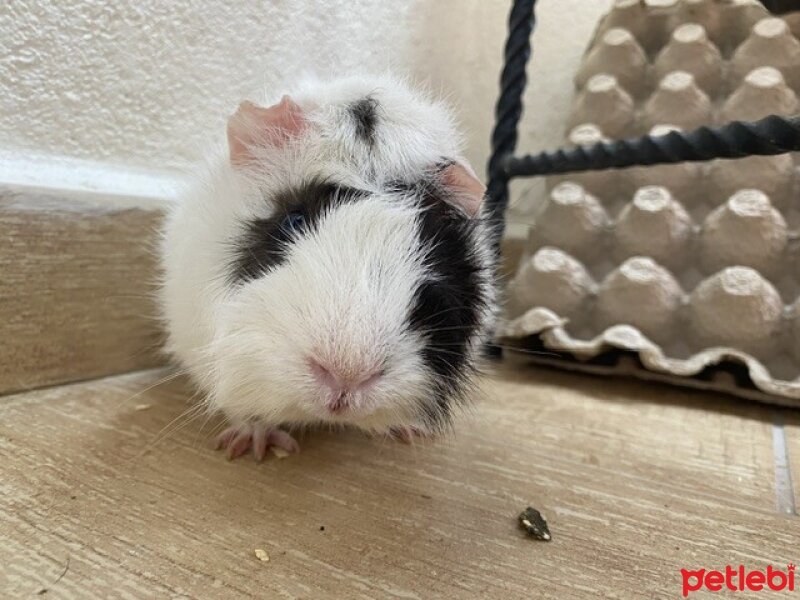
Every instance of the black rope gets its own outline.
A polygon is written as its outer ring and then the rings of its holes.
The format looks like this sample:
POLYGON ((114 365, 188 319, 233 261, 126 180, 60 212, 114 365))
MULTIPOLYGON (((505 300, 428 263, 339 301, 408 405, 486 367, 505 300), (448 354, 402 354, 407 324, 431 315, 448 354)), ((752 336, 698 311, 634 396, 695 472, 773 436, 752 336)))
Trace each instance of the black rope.
POLYGON ((783 14, 798 10, 797 0, 761 0, 761 2, 768 10, 774 14, 783 14))
POLYGON ((534 7, 536 0, 515 0, 511 9, 508 22, 508 33, 504 53, 504 65, 500 82, 500 94, 495 111, 495 125, 491 139, 491 154, 488 164, 487 204, 489 208, 489 219, 497 225, 495 241, 496 249, 499 256, 499 245, 503 231, 505 210, 508 203, 508 176, 504 168, 506 158, 514 153, 517 142, 517 127, 522 114, 522 97, 527 83, 526 66, 531 54, 530 38, 535 24, 534 7))
POLYGON ((800 150, 800 116, 786 118, 774 115, 755 122, 745 122, 735 121, 717 128, 702 127, 687 133, 676 131, 660 136, 647 136, 626 140, 611 141, 518 157, 506 155, 502 163, 506 180, 520 176, 536 176, 581 171, 693 161, 704 161, 720 158, 738 158, 754 155, 771 155, 800 150))

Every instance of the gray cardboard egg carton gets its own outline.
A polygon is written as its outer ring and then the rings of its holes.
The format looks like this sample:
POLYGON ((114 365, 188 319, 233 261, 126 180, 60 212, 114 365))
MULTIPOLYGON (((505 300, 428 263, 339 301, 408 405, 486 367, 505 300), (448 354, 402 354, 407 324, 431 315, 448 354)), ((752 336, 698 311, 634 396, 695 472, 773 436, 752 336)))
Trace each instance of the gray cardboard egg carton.
MULTIPOLYGON (((800 406, 800 179, 795 155, 786 155, 563 175, 547 179, 547 196, 538 200, 522 260, 508 290, 507 319, 498 331, 501 342, 520 349, 513 355, 601 373, 623 373, 730 392, 758 400, 800 406)), ((791 115, 800 112, 800 44, 787 20, 775 18, 756 0, 618 0, 600 25, 576 75, 576 94, 567 128, 567 142, 575 144, 724 123, 734 119, 753 120, 771 114, 791 115)))

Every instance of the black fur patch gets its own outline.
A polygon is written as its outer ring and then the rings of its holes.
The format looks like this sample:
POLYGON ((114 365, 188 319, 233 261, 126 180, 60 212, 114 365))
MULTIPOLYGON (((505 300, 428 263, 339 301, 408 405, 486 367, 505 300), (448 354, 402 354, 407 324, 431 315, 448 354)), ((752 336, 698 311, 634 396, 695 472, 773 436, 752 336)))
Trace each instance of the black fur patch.
POLYGON ((481 284, 489 276, 475 254, 474 237, 479 221, 468 218, 444 200, 442 195, 449 192, 429 183, 417 187, 416 194, 423 209, 420 221, 420 236, 423 247, 429 249, 426 262, 432 276, 419 287, 409 319, 411 329, 420 333, 426 341, 423 356, 426 365, 433 374, 437 387, 435 396, 422 405, 423 416, 430 425, 440 426, 448 421, 451 410, 451 400, 460 401, 465 396, 474 366, 468 362, 468 343, 480 324, 481 314, 486 308, 489 299, 484 296, 481 284))
POLYGON ((378 113, 379 103, 373 98, 367 97, 354 103, 350 106, 349 110, 356 124, 356 135, 363 141, 369 145, 374 144, 375 131, 378 119, 378 113))
POLYGON ((326 181, 314 180, 302 186, 285 190, 276 195, 273 200, 278 208, 269 218, 257 219, 247 223, 244 234, 235 242, 234 256, 232 270, 232 283, 246 282, 254 279, 270 271, 284 262, 290 245, 304 231, 309 231, 314 229, 322 216, 335 207, 365 197, 365 192, 326 181), (301 230, 287 230, 283 225, 287 216, 294 214, 301 215, 304 221, 301 230))

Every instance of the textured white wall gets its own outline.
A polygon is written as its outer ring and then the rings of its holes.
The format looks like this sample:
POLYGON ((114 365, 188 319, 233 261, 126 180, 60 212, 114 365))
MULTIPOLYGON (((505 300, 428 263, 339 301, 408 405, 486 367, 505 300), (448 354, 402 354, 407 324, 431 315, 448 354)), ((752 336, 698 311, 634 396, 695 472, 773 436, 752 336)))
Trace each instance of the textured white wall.
MULTIPOLYGON (((0 178, 69 177, 70 161, 58 171, 37 168, 40 163, 61 164, 60 157, 93 161, 132 171, 140 179, 151 170, 180 169, 198 157, 208 136, 220 136, 227 116, 239 99, 264 86, 284 89, 299 72, 334 73, 392 68, 412 75, 451 97, 469 134, 469 157, 480 171, 486 162, 509 0, 274 0, 270 2, 223 0, 125 0, 4 0, 0 5, 0 162, 0 178)), ((527 150, 558 144, 571 92, 571 75, 598 17, 611 0, 541 0, 530 86, 520 145, 527 150)))

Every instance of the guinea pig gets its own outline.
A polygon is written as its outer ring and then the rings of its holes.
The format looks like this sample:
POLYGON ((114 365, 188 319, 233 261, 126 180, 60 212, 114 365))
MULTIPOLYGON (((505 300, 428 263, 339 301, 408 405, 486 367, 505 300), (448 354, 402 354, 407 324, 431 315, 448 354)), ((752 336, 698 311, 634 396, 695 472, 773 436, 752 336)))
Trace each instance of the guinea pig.
POLYGON ((222 145, 166 220, 160 250, 164 277, 159 294, 168 335, 167 349, 185 368, 203 392, 208 411, 223 413, 230 425, 217 440, 232 458, 251 450, 260 461, 270 445, 297 452, 292 429, 320 424, 351 425, 375 433, 432 435, 448 427, 455 408, 469 400, 484 343, 495 319, 496 289, 492 230, 481 209, 485 188, 461 155, 460 136, 446 107, 388 76, 306 82, 288 95, 255 103, 243 101, 228 121, 226 150, 222 145))

